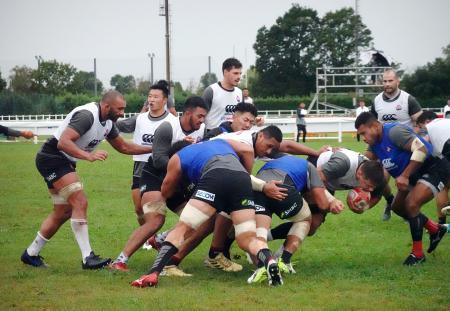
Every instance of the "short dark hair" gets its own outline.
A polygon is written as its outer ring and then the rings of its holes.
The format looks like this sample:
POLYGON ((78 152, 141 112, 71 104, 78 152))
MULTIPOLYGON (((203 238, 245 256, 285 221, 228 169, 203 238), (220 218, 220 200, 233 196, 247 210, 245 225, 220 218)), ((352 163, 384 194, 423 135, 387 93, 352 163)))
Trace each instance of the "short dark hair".
POLYGON ((270 125, 259 131, 264 134, 266 138, 273 138, 280 143, 282 142, 283 135, 281 131, 277 126, 273 125, 270 125))
POLYGON ((166 80, 161 80, 154 84, 150 87, 149 91, 152 90, 160 90, 162 91, 165 98, 166 98, 170 95, 169 86, 166 80))
POLYGON ((369 160, 362 163, 360 168, 364 176, 372 182, 377 188, 381 186, 383 189, 386 182, 384 175, 384 170, 382 165, 380 162, 373 160, 369 160))
POLYGON ((421 115, 417 118, 416 123, 419 124, 425 123, 426 121, 430 120, 430 121, 435 119, 437 118, 437 114, 432 111, 426 110, 424 110, 421 115))
POLYGON ((357 129, 362 125, 368 125, 374 122, 378 122, 378 121, 375 116, 375 115, 370 112, 363 112, 356 118, 355 123, 355 128, 357 129))
POLYGON ((183 107, 183 112, 194 109, 198 107, 205 109, 207 111, 209 110, 207 105, 202 97, 198 96, 192 96, 188 98, 187 99, 183 107))
POLYGON ((192 144, 190 141, 185 140, 181 140, 174 143, 169 150, 168 154, 169 158, 173 156, 176 153, 185 147, 188 146, 192 144))
POLYGON ((233 67, 236 68, 242 68, 242 64, 238 59, 234 58, 229 58, 225 60, 222 65, 222 72, 224 72, 226 70, 230 71, 233 67))
POLYGON ((105 92, 102 97, 101 102, 103 102, 107 103, 113 101, 118 97, 124 99, 124 97, 119 91, 113 90, 109 90, 105 92))
POLYGON ((243 102, 239 102, 235 107, 234 112, 239 112, 243 113, 247 112, 251 113, 254 117, 257 117, 258 112, 256 106, 252 104, 243 102))

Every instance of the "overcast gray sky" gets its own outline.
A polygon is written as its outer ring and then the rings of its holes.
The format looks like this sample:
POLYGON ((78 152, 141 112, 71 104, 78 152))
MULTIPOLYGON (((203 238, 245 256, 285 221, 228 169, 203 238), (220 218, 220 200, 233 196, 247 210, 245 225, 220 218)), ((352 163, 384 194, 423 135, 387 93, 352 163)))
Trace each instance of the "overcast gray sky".
MULTIPOLYGON (((111 76, 117 73, 125 75, 131 74, 138 78, 148 78, 150 73, 150 61, 146 53, 155 52, 154 67, 154 79, 165 78, 165 60, 164 17, 159 16, 160 0, 0 0, 0 69, 3 77, 8 77, 11 68, 16 65, 24 65, 37 68, 35 56, 39 55, 46 59, 54 59, 72 64, 80 70, 93 71, 93 57, 97 58, 98 77, 108 86, 111 76)), ((282 0, 229 0, 225 1, 207 0, 170 0, 172 21, 172 72, 173 80, 182 82, 185 87, 192 80, 198 82, 200 76, 208 71, 207 60, 209 54, 212 58, 212 69, 221 79, 221 64, 224 59, 233 55, 241 60, 246 68, 255 63, 255 56, 252 46, 255 41, 257 30, 264 25, 269 27, 295 3, 315 9, 322 16, 329 11, 355 5, 355 0, 306 0, 302 1, 282 0)), ((382 50, 409 71, 441 56, 442 47, 450 43, 450 0, 359 0, 359 11, 363 21, 372 32, 376 49, 382 50)))

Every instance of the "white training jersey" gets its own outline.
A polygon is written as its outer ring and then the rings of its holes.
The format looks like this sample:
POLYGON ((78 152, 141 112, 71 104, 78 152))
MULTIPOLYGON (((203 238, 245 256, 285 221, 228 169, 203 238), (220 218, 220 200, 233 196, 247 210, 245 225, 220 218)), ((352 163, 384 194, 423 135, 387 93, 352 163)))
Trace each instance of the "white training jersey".
POLYGON ((363 112, 369 112, 369 108, 365 106, 361 107, 358 107, 356 110, 356 117, 357 117, 363 112))
MULTIPOLYGON (((350 164, 350 167, 344 176, 338 178, 333 180, 328 180, 325 182, 326 188, 333 191, 340 190, 344 190, 357 187, 359 186, 359 182, 356 178, 356 172, 360 162, 361 158, 366 158, 362 155, 354 151, 342 148, 337 151, 343 154, 347 157, 350 164)), ((330 150, 320 154, 317 161, 317 168, 321 167, 328 162, 335 152, 330 150)))
POLYGON ((219 83, 215 83, 209 86, 212 90, 212 99, 210 109, 207 115, 205 120, 205 124, 207 129, 212 129, 218 127, 222 122, 226 121, 230 121, 234 112, 234 109, 237 104, 242 101, 242 90, 236 87, 232 91, 224 89, 219 83))
POLYGON ((253 147, 253 134, 257 132, 257 130, 244 130, 235 132, 228 133, 224 133, 212 138, 211 139, 211 140, 218 139, 227 139, 236 141, 244 143, 252 147, 253 147))
POLYGON ((430 141, 433 147, 433 155, 440 157, 442 157, 442 150, 444 145, 450 138, 450 119, 435 119, 426 125, 427 130, 430 141))
POLYGON ((198 142, 202 140, 205 132, 205 124, 202 124, 199 129, 187 135, 186 135, 181 126, 180 119, 180 117, 175 117, 175 118, 168 120, 166 120, 170 122, 172 129, 172 140, 171 144, 175 144, 174 143, 182 140, 186 137, 188 136, 194 139, 194 142, 198 142))
MULTIPOLYGON (((91 112, 93 116, 94 120, 91 128, 74 142, 79 148, 85 151, 90 152, 94 150, 101 141, 105 139, 110 132, 113 126, 113 122, 111 120, 107 120, 101 123, 99 117, 99 108, 95 101, 75 108, 66 116, 62 123, 58 128, 53 136, 58 140, 59 140, 63 132, 67 127, 71 120, 73 115, 77 112, 81 110, 87 110, 91 112)), ((78 159, 69 155, 61 150, 62 153, 70 160, 74 162, 78 160, 78 159)))
MULTIPOLYGON (((133 136, 133 143, 144 146, 152 146, 153 142, 154 134, 159 125, 165 121, 175 120, 179 119, 170 113, 167 114, 166 117, 160 119, 156 121, 149 118, 149 111, 145 113, 139 114, 136 120, 136 124, 133 136)), ((146 153, 148 154, 133 155, 133 161, 147 162, 149 157, 152 153, 146 153)))
POLYGON ((400 89, 400 94, 393 100, 385 100, 383 97, 383 93, 381 93, 375 97, 374 102, 374 109, 377 114, 379 121, 383 123, 392 122, 398 122, 407 126, 412 127, 411 117, 409 113, 409 105, 408 101, 410 94, 400 89))

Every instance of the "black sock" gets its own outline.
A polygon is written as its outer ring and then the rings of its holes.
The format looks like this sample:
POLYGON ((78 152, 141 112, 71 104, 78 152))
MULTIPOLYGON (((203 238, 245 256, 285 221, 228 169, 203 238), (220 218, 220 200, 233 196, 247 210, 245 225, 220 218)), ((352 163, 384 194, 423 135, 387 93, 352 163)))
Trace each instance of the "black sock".
POLYGON ((287 250, 283 250, 283 252, 281 256, 282 261, 287 264, 289 264, 292 256, 292 253, 288 252, 287 250))
POLYGON ((422 239, 423 231, 423 227, 426 222, 427 222, 428 218, 424 215, 421 213, 415 217, 411 217, 408 219, 410 227, 411 234, 413 241, 421 241, 422 239))
POLYGON ((231 259, 230 256, 230 249, 235 239, 234 237, 230 238, 231 237, 227 237, 227 239, 225 240, 223 253, 226 258, 231 259))
POLYGON ((258 268, 261 267, 267 267, 268 261, 273 258, 271 251, 267 248, 263 248, 265 249, 260 249, 257 254, 258 264, 258 268))
POLYGON ((210 247, 209 252, 209 258, 214 259, 218 254, 223 252, 223 249, 220 248, 210 247))
POLYGON ((394 195, 392 194, 391 194, 387 197, 385 197, 385 199, 388 205, 391 205, 394 199, 394 195))
POLYGON ((293 224, 292 222, 285 222, 287 223, 283 223, 272 229, 271 228, 271 233, 273 240, 281 239, 285 239, 287 236, 287 235, 293 224))
POLYGON ((161 247, 157 257, 150 270, 149 274, 155 272, 160 273, 170 260, 174 254, 175 255, 178 251, 178 248, 176 247, 171 243, 167 241, 164 241, 161 245, 161 247))
POLYGON ((439 219, 438 223, 441 224, 446 224, 446 216, 442 216, 437 219, 439 219))

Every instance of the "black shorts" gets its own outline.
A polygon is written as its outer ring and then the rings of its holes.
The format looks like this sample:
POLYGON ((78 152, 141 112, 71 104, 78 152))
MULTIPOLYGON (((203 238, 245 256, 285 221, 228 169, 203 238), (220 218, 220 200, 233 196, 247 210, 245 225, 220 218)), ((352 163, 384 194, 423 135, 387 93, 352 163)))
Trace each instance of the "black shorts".
POLYGON ((256 214, 266 215, 272 218, 272 214, 276 214, 280 219, 287 219, 297 214, 301 209, 303 205, 303 199, 301 195, 294 187, 283 184, 279 186, 288 189, 287 196, 284 200, 280 201, 270 198, 265 195, 261 192, 254 192, 256 214))
POLYGON ((435 157, 429 157, 423 164, 418 171, 412 174, 409 179, 410 185, 415 185, 419 182, 425 184, 433 193, 435 197, 438 193, 443 190, 445 186, 449 183, 450 179, 450 163, 446 158, 442 159, 435 157))
POLYGON ((254 209, 253 191, 249 174, 245 172, 218 168, 208 172, 203 176, 201 178, 197 185, 191 198, 203 201, 211 205, 219 212, 223 211, 228 214, 234 211, 246 209, 254 209))
POLYGON ((44 153, 38 152, 35 159, 36 166, 39 172, 44 179, 49 189, 53 189, 53 183, 58 180, 65 175, 74 172, 76 167, 76 163, 71 161, 62 155, 55 155, 44 153))
POLYGON ((146 162, 136 161, 135 160, 133 167, 131 191, 132 190, 140 188, 140 180, 142 173, 143 168, 146 164, 146 162))
POLYGON ((165 171, 161 171, 157 169, 153 166, 153 162, 151 156, 146 164, 143 169, 141 177, 139 183, 139 185, 141 196, 146 192, 157 191, 161 191, 161 186, 165 176, 165 171))

